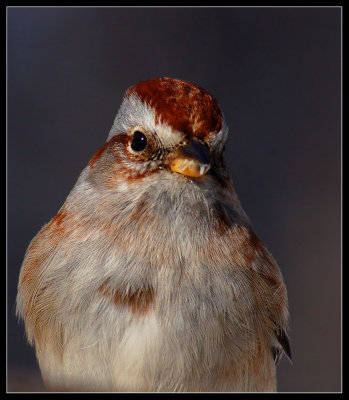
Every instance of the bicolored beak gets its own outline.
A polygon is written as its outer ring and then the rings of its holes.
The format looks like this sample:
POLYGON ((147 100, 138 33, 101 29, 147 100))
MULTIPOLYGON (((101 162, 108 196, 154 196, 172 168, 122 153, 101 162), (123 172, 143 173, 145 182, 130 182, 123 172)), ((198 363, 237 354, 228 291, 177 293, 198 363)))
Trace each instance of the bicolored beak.
POLYGON ((198 178, 204 176, 208 171, 210 167, 209 156, 209 151, 208 147, 203 144, 197 139, 193 138, 189 143, 177 148, 169 154, 168 159, 169 166, 172 171, 178 173, 185 175, 189 177, 198 178))

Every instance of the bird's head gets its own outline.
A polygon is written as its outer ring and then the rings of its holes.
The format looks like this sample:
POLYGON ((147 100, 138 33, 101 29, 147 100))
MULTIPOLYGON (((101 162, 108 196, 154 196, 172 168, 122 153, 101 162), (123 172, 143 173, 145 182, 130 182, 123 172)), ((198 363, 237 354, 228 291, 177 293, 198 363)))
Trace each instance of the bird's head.
POLYGON ((104 159, 102 167, 106 170, 106 163, 116 163, 118 172, 126 179, 137 179, 162 170, 188 177, 195 180, 203 178, 209 171, 214 172, 220 171, 224 176, 223 152, 227 131, 222 112, 218 103, 207 91, 195 84, 183 80, 168 78, 158 78, 141 82, 134 85, 125 92, 123 100, 105 144, 95 154, 89 164, 93 168, 104 159))

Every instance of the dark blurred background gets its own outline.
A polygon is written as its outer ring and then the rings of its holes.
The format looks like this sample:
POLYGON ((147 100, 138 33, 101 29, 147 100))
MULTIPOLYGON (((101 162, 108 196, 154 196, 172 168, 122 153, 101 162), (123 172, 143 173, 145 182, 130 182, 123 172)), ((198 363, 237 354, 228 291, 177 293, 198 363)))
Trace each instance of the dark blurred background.
POLYGON ((219 100, 230 130, 226 156, 240 199, 258 234, 278 261, 288 288, 291 319, 292 366, 284 358, 278 368, 278 389, 285 392, 341 391, 341 8, 72 8, 19 8, 7 8, 8 102, 8 330, 8 391, 40 391, 41 385, 33 350, 26 343, 23 326, 15 317, 15 298, 19 271, 27 245, 40 228, 55 215, 95 150, 105 141, 125 89, 140 80, 163 76, 180 78, 200 84, 219 100))

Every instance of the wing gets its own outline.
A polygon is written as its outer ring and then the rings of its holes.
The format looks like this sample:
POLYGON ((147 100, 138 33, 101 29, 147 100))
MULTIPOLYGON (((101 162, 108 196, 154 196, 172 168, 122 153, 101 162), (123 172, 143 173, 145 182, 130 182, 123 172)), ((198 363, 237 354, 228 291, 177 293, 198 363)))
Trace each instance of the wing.
POLYGON ((286 288, 279 268, 275 260, 264 245, 258 238, 252 230, 250 232, 250 246, 254 251, 252 259, 255 266, 257 275, 255 289, 258 294, 256 299, 256 303, 262 299, 265 306, 267 320, 271 321, 271 326, 273 326, 274 335, 271 348, 275 364, 279 361, 284 353, 291 362, 291 352, 289 338, 287 334, 288 318, 288 305, 286 288))
POLYGON ((291 362, 292 362, 291 351, 290 347, 289 338, 287 334, 284 329, 280 328, 279 330, 275 332, 275 336, 276 340, 275 344, 272 347, 272 351, 275 365, 277 365, 281 358, 283 354, 285 354, 289 360, 291 362))

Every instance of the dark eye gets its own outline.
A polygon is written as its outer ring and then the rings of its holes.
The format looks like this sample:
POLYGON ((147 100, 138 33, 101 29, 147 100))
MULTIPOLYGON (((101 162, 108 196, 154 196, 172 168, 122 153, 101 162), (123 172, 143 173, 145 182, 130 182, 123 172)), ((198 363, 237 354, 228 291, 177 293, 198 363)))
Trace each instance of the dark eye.
POLYGON ((143 133, 139 131, 135 131, 132 139, 131 146, 132 150, 136 151, 137 152, 141 151, 145 149, 147 145, 147 138, 143 133))

